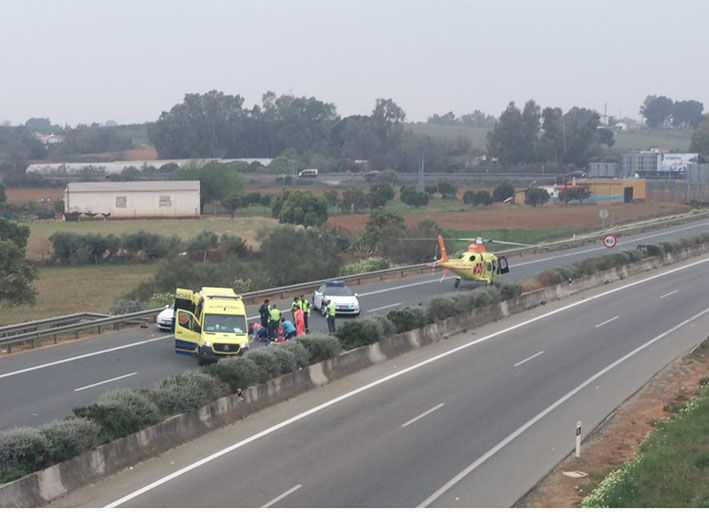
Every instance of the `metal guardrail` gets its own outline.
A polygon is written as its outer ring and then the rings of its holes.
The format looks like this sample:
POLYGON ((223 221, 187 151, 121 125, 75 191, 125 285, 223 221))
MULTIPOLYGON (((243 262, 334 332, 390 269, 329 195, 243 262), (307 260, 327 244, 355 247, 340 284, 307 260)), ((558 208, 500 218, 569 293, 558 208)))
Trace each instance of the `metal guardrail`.
MULTIPOLYGON (((116 329, 122 323, 150 318, 162 311, 164 307, 143 311, 113 316, 94 313, 80 313, 0 328, 0 334, 4 334, 10 330, 24 326, 37 328, 23 333, 17 333, 0 337, 0 348, 7 346, 10 353, 13 344, 30 342, 34 348, 34 342, 41 338, 53 337, 56 345, 58 335, 74 332, 77 339, 80 331, 97 327, 99 335, 103 326, 113 325, 116 329), (83 316, 98 316, 101 318, 44 329, 37 329, 42 325, 83 316)), ((403 277, 408 272, 430 269, 431 263, 424 263, 338 277, 329 280, 340 280, 350 283, 355 282, 359 284, 363 280, 399 274, 403 277)), ((250 299, 280 295, 290 292, 307 289, 320 285, 324 280, 318 280, 309 282, 245 293, 240 296, 245 299, 250 299)), ((576 246, 600 240, 605 233, 600 232, 583 237, 554 242, 534 247, 535 251, 541 250, 550 251, 565 246, 576 246)), ((608 229, 616 234, 628 232, 644 228, 652 228, 658 225, 666 225, 674 220, 665 220, 661 222, 651 222, 618 229, 608 229)), ((520 248, 495 252, 496 254, 505 256, 519 253, 530 250, 530 248, 520 248)), ((683 223, 688 220, 708 218, 708 212, 675 220, 683 223)))
POLYGON ((18 334, 34 332, 38 331, 41 327, 48 328, 53 328, 61 326, 73 324, 82 320, 91 319, 100 319, 110 316, 107 314, 84 312, 72 314, 17 324, 4 326, 0 327, 0 338, 18 334))

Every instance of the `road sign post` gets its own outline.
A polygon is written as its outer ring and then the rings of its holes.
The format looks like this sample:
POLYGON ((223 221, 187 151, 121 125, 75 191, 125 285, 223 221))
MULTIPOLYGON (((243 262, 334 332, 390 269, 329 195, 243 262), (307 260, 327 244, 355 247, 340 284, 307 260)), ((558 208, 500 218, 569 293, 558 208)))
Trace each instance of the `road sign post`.
POLYGON ((581 431, 581 421, 577 421, 576 428, 576 439, 575 444, 576 442, 575 451, 575 456, 576 458, 580 458, 580 453, 581 431))
POLYGON ((605 229, 605 221, 609 214, 607 209, 604 208, 599 210, 599 217, 601 218, 602 222, 602 231, 606 230, 605 229))

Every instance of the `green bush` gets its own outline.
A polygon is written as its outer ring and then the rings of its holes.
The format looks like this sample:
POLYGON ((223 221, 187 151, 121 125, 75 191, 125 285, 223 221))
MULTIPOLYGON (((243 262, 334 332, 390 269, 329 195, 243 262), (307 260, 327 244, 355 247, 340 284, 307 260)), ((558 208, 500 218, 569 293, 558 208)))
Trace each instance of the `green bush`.
POLYGON ((311 364, 329 359, 339 354, 342 348, 339 340, 335 337, 322 334, 311 334, 298 337, 297 341, 305 347, 309 354, 309 363, 311 364))
POLYGON ((393 325, 395 333, 401 333, 423 327, 426 322, 426 315, 424 309, 420 307, 403 307, 405 308, 394 309, 389 311, 386 316, 393 325))
POLYGON ((430 299, 426 309, 426 319, 428 323, 433 323, 440 320, 446 319, 453 316, 457 313, 457 307, 455 298, 454 298, 449 295, 438 295, 440 296, 435 296, 430 299))
POLYGON ((382 257, 369 257, 369 258, 353 263, 345 265, 342 270, 342 275, 349 275, 369 272, 387 269, 391 268, 391 261, 382 257))
POLYGON ((310 352, 301 343, 295 340, 280 344, 279 344, 278 348, 289 353, 293 356, 296 368, 306 368, 310 363, 310 352))
POLYGON ((73 408, 73 412, 75 416, 89 419, 97 423, 100 427, 98 438, 101 444, 126 436, 148 426, 155 424, 161 420, 159 408, 144 394, 136 390, 124 389, 120 389, 103 393, 95 403, 86 407, 73 408))
POLYGON ((189 371, 182 374, 165 378, 160 383, 158 387, 149 392, 150 399, 158 406, 161 413, 165 415, 172 415, 196 411, 211 401, 227 395, 230 391, 228 386, 216 377, 196 371, 189 371))
POLYGON ((0 432, 0 483, 9 482, 44 467, 48 461, 48 440, 36 427, 16 427, 0 432))
POLYGON ((51 462, 49 464, 57 463, 74 457, 95 446, 97 442, 98 435, 100 428, 96 423, 86 418, 69 417, 62 420, 54 420, 39 427, 39 431, 47 439, 47 452, 50 457, 51 462))
POLYGON ((277 362, 278 368, 278 373, 276 376, 289 373, 295 370, 299 367, 294 354, 287 349, 283 348, 283 344, 279 344, 272 348, 271 347, 271 352, 274 356, 277 362))
POLYGON ((279 360, 272 350, 271 348, 257 348, 247 352, 244 358, 253 362, 258 367, 258 379, 260 383, 264 383, 273 378, 280 375, 280 364, 279 360))
POLYGON ((239 357, 233 357, 220 360, 215 364, 205 368, 204 372, 217 378, 230 387, 232 392, 236 393, 238 389, 245 389, 259 382, 260 371, 256 363, 252 360, 239 357))
POLYGON ((504 282, 496 284, 496 286, 499 290, 501 300, 509 300, 516 297, 520 296, 521 292, 521 285, 504 282))
POLYGON ((641 253, 644 257, 664 256, 664 248, 657 244, 647 244, 645 245, 639 245, 637 248, 641 253))
POLYGON ((109 312, 113 315, 126 314, 143 310, 143 305, 140 301, 126 298, 122 298, 118 300, 110 307, 109 312))
POLYGON ((345 350, 348 350, 374 343, 382 339, 384 335, 382 326, 379 320, 372 317, 363 317, 363 318, 347 321, 338 329, 336 335, 345 350))

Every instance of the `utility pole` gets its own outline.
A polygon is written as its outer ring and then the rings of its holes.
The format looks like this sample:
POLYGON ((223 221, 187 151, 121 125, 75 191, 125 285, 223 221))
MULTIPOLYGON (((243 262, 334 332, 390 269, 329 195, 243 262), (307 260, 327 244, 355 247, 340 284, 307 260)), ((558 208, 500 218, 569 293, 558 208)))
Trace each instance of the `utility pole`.
POLYGON ((425 191, 424 180, 424 160, 422 152, 419 157, 418 173, 418 177, 417 190, 421 192, 425 191))

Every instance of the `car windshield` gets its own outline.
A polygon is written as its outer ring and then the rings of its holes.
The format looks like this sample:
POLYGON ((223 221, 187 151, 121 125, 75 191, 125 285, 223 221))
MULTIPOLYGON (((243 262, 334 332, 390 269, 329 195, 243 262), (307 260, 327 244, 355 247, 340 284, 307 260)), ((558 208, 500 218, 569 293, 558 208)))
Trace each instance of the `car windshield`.
POLYGON ((246 323, 245 316, 241 315, 209 314, 205 314, 204 321, 204 332, 213 332, 246 334, 246 323))
POLYGON ((325 296, 354 296, 350 289, 344 285, 327 285, 324 292, 325 296))

